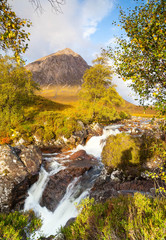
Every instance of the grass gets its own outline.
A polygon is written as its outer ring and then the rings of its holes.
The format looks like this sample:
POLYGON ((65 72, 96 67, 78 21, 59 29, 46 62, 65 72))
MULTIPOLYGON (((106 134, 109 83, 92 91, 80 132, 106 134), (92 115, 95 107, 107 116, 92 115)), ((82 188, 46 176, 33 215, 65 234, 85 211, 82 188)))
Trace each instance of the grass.
POLYGON ((43 97, 43 96, 38 95, 34 97, 33 104, 30 105, 25 108, 25 112, 24 116, 25 116, 27 120, 33 122, 35 117, 39 115, 41 113, 46 111, 47 112, 51 112, 49 111, 56 112, 65 112, 65 110, 66 110, 74 107, 72 105, 60 103, 52 101, 49 99, 43 97))
MULTIPOLYGON (((63 106, 67 105, 67 108, 72 107, 74 107, 78 105, 79 96, 78 95, 80 88, 80 86, 63 86, 57 85, 59 86, 49 86, 51 87, 42 86, 41 90, 37 92, 37 95, 39 95, 54 102, 56 102, 56 104, 62 104, 62 107, 61 105, 59 106, 63 111, 63 106)), ((145 109, 141 106, 138 106, 128 102, 129 101, 125 101, 125 105, 117 108, 118 111, 125 111, 129 113, 130 115, 134 116, 147 117, 151 118, 156 115, 156 113, 153 109, 147 108, 149 109, 145 109)), ((55 107, 57 106, 55 105, 54 105, 55 107)))
POLYGON ((67 104, 71 104, 75 105, 75 104, 79 99, 78 95, 80 88, 80 86, 62 86, 59 85, 55 86, 51 86, 49 87, 43 86, 40 91, 37 92, 37 95, 39 95, 43 97, 51 100, 58 103, 67 104))
MULTIPOLYGON (((78 86, 70 87, 72 86, 52 86, 50 87, 42 87, 40 91, 36 92, 36 94, 33 98, 33 102, 27 106, 24 107, 24 113, 18 118, 14 116, 11 116, 11 120, 9 124, 7 119, 6 119, 0 129, 0 142, 6 142, 9 138, 13 142, 15 138, 19 138, 21 135, 28 143, 32 143, 34 140, 33 135, 38 136, 41 140, 46 142, 52 139, 56 139, 61 136, 69 137, 73 131, 79 128, 77 121, 78 119, 87 124, 91 123, 95 119, 92 119, 92 112, 90 108, 83 109, 79 102, 79 91, 80 87, 78 86), (13 132, 18 133, 20 134, 13 134, 13 132)), ((121 119, 125 118, 127 112, 131 115, 136 115, 144 117, 146 116, 153 117, 154 115, 154 111, 151 112, 151 115, 145 115, 143 107, 136 106, 133 104, 126 102, 125 106, 120 107, 116 110, 119 112, 123 111, 124 117, 120 115, 121 119)), ((112 120, 107 120, 106 124, 110 122, 112 120)))
POLYGON ((146 119, 146 117, 149 118, 147 117, 151 118, 157 115, 156 111, 154 109, 150 108, 145 109, 144 107, 135 105, 127 101, 125 101, 125 105, 121 107, 118 108, 119 111, 125 111, 130 113, 130 115, 135 116, 145 117, 146 119))

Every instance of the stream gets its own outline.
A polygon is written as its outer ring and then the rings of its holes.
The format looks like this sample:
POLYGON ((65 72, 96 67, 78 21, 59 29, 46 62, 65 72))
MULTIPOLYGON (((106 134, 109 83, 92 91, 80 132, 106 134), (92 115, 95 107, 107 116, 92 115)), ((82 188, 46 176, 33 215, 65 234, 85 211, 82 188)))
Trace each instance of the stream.
POLYGON ((41 228, 37 231, 35 236, 33 238, 37 239, 41 236, 47 237, 51 235, 56 235, 62 226, 65 226, 69 219, 77 217, 78 212, 76 206, 78 204, 85 198, 89 196, 91 188, 93 187, 95 181, 100 174, 102 168, 101 157, 101 153, 106 141, 106 138, 110 135, 115 135, 119 133, 118 127, 123 125, 112 125, 104 128, 102 136, 92 136, 85 146, 79 145, 73 150, 69 152, 65 153, 65 157, 58 158, 58 153, 43 153, 43 160, 51 162, 51 170, 47 172, 43 165, 39 174, 39 178, 37 182, 32 185, 28 192, 28 196, 25 201, 24 210, 25 211, 32 209, 38 217, 39 216, 42 220, 42 224, 41 228), (56 208, 53 212, 44 207, 40 205, 40 201, 44 190, 48 182, 50 177, 67 168, 65 164, 68 160, 69 156, 80 150, 85 150, 87 154, 91 154, 98 160, 98 164, 81 176, 75 177, 72 181, 68 186, 63 197, 56 208))

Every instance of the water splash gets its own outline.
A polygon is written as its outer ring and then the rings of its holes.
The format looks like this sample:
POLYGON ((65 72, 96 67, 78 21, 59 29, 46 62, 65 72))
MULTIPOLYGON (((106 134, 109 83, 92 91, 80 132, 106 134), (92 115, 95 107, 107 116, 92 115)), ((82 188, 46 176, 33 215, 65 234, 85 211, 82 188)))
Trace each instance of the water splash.
POLYGON ((120 133, 120 132, 117 128, 123 125, 110 125, 112 126, 108 126, 103 129, 103 135, 101 136, 95 136, 91 137, 89 141, 87 142, 85 146, 80 145, 79 144, 75 150, 76 151, 81 150, 85 150, 87 154, 90 154, 99 159, 101 158, 101 156, 102 150, 106 142, 107 137, 111 135, 115 135, 120 133))

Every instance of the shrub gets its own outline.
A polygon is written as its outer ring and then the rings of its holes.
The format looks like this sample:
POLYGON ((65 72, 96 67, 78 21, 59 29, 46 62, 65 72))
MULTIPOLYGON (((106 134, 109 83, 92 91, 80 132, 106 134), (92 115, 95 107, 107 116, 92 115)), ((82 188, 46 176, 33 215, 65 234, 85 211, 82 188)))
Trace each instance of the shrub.
POLYGON ((158 198, 151 199, 139 193, 135 193, 134 197, 129 195, 127 196, 120 196, 116 198, 113 198, 104 203, 94 203, 93 199, 89 200, 89 199, 84 200, 78 208, 82 210, 74 222, 66 228, 62 228, 61 230, 66 240, 88 240, 92 239, 99 240, 110 240, 117 239, 122 240, 126 239, 131 240, 158 240, 165 239, 166 235, 166 217, 165 219, 166 211, 165 205, 166 203, 166 199, 158 198))
POLYGON ((5 134, 4 132, 3 137, 0 137, 0 144, 10 144, 11 143, 11 139, 8 134, 9 133, 5 134))
POLYGON ((130 114, 124 111, 120 111, 119 115, 121 119, 129 119, 131 117, 130 114))
POLYGON ((41 225, 41 220, 35 217, 34 213, 31 211, 30 211, 26 213, 22 213, 15 211, 15 212, 7 214, 5 213, 0 213, 0 239, 7 240, 11 239, 12 240, 17 240, 28 239, 28 235, 34 233, 41 225))
POLYGON ((143 134, 140 140, 141 144, 140 149, 140 158, 142 163, 148 162, 151 163, 152 166, 156 167, 160 163, 164 163, 164 158, 163 154, 166 150, 166 142, 160 139, 157 139, 155 136, 151 135, 147 135, 146 133, 144 134, 143 134))
POLYGON ((75 117, 71 117, 64 114, 61 114, 57 112, 51 111, 44 111, 38 115, 35 120, 35 135, 39 137, 40 139, 45 141, 46 142, 52 139, 55 139, 62 136, 68 138, 72 135, 74 131, 78 131, 83 129, 82 128, 80 124, 78 122, 75 117))
POLYGON ((111 169, 118 168, 125 169, 126 167, 136 165, 140 163, 139 152, 139 147, 137 142, 136 144, 136 139, 135 139, 129 135, 123 133, 115 136, 109 136, 107 139, 106 144, 103 149, 102 154, 102 160, 105 165, 111 169))

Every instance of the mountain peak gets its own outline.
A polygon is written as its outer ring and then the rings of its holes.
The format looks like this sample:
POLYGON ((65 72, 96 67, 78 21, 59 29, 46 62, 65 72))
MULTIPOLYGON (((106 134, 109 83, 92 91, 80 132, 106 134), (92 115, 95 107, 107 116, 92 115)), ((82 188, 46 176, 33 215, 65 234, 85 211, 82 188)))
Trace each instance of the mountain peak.
POLYGON ((75 57, 79 57, 79 54, 75 53, 74 51, 69 48, 64 48, 66 49, 60 50, 54 53, 49 55, 36 60, 35 59, 35 63, 37 61, 43 61, 50 57, 60 55, 71 55, 75 57))
POLYGON ((54 54, 56 55, 64 55, 62 54, 68 55, 79 56, 79 55, 69 48, 64 48, 66 49, 60 50, 59 51, 54 54))
POLYGON ((85 70, 89 68, 89 66, 83 58, 78 54, 69 48, 64 49, 57 52, 41 58, 27 65, 26 68, 30 70, 32 73, 34 81, 35 81, 41 85, 46 85, 44 86, 51 85, 81 85, 82 83, 82 78, 85 71, 85 70))

